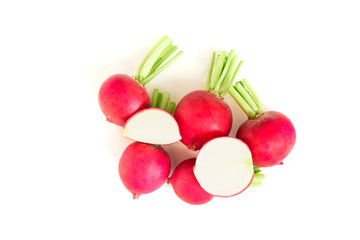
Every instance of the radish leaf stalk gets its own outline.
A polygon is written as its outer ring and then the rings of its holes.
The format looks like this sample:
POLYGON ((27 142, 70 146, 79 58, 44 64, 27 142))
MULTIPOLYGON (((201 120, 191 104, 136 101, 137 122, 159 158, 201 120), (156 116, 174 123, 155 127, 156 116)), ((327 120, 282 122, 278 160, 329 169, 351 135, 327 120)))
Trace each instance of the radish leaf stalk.
POLYGON ((175 102, 169 102, 170 100, 170 93, 166 92, 161 93, 158 89, 154 89, 152 95, 150 107, 155 108, 160 108, 170 113, 171 114, 173 114, 176 104, 175 102))
POLYGON ((225 51, 221 51, 220 54, 216 54, 216 52, 213 52, 208 73, 206 85, 206 90, 218 95, 219 97, 223 98, 226 93, 227 93, 228 89, 236 77, 240 68, 242 64, 242 61, 239 61, 239 56, 235 53, 233 49, 228 53, 225 51))
POLYGON ((235 84, 235 86, 230 87, 228 91, 234 99, 240 106, 246 114, 247 115, 249 119, 254 119, 260 115, 262 115, 264 112, 263 106, 258 96, 250 85, 246 80, 247 79, 243 79, 235 84))
POLYGON ((259 167, 254 167, 254 177, 252 182, 249 187, 260 187, 261 185, 261 180, 265 178, 265 175, 261 173, 260 174, 261 170, 259 167))
POLYGON ((146 55, 140 64, 136 72, 135 76, 135 80, 137 80, 140 84, 144 85, 146 84, 155 77, 161 72, 168 67, 177 59, 183 54, 183 51, 178 52, 177 54, 167 61, 166 60, 179 48, 175 45, 173 45, 172 39, 167 36, 164 36, 156 43, 146 55))

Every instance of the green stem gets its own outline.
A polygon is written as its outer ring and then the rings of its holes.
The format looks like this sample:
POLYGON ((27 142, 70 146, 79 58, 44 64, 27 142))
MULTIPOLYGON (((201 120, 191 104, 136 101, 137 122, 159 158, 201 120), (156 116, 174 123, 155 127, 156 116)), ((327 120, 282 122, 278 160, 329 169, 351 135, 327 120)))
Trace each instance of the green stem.
POLYGON ((255 174, 261 172, 261 171, 260 167, 253 166, 255 167, 253 167, 255 174))
POLYGON ((140 72, 139 76, 139 80, 141 83, 143 79, 147 76, 148 76, 151 70, 154 65, 159 59, 160 56, 167 47, 172 44, 172 40, 169 38, 164 38, 163 40, 152 53, 151 55, 144 64, 140 72))
POLYGON ((210 65, 209 69, 206 83, 206 88, 205 88, 208 92, 210 89, 210 85, 213 71, 215 59, 216 53, 217 52, 213 52, 210 63, 210 65))
POLYGON ((215 92, 219 92, 220 87, 222 84, 225 77, 227 73, 232 60, 234 54, 234 50, 231 50, 228 55, 226 59, 226 62, 219 79, 217 81, 215 88, 214 87, 215 92))
POLYGON ((261 186, 261 182, 251 182, 251 185, 250 183, 249 188, 260 187, 261 186))
POLYGON ((224 80, 219 90, 219 96, 222 97, 227 93, 228 89, 232 82, 233 77, 236 69, 236 65, 238 61, 239 57, 237 54, 235 54, 230 64, 229 68, 227 72, 224 80))
POLYGON ((258 107, 259 108, 258 115, 262 115, 264 112, 263 106, 261 101, 259 97, 253 89, 249 83, 246 79, 243 79, 243 82, 246 87, 247 87, 254 99, 256 103, 256 104, 258 107))
POLYGON ((264 112, 263 106, 258 96, 250 85, 246 80, 247 79, 243 79, 243 80, 236 83, 235 86, 231 87, 229 91, 234 99, 239 105, 247 115, 250 119, 254 119, 258 116, 263 114, 264 112), (231 88, 231 93, 230 91, 231 88))
POLYGON ((170 45, 169 45, 167 49, 165 49, 161 56, 158 59, 158 60, 153 66, 150 72, 151 75, 165 60, 175 52, 178 48, 177 46, 173 46, 172 44, 170 45))
POLYGON ((152 108, 160 108, 164 110, 170 112, 168 113, 173 114, 174 110, 175 110, 176 104, 175 102, 170 102, 169 104, 170 98, 170 93, 166 92, 162 93, 157 89, 154 89, 152 95, 150 106, 152 108))
POLYGON ((160 102, 162 101, 163 93, 159 92, 158 95, 157 102, 156 100, 155 108, 160 108, 160 102))
POLYGON ((145 56, 139 66, 137 70, 135 75, 135 79, 138 80, 140 79, 140 73, 144 65, 149 58, 153 53, 159 46, 160 45, 167 39, 169 39, 169 37, 167 36, 163 36, 150 50, 145 56))
POLYGON ((159 90, 158 89, 154 89, 152 96, 151 102, 150 105, 151 108, 155 108, 156 107, 159 93, 159 90))
POLYGON ((167 111, 171 114, 173 114, 176 106, 176 103, 174 102, 170 102, 167 108, 167 111))
POLYGON ((241 66, 242 62, 241 60, 238 64, 239 59, 239 55, 235 54, 234 50, 231 50, 227 55, 227 51, 221 51, 217 57, 215 52, 213 52, 211 60, 208 74, 206 84, 206 90, 216 94, 220 97, 223 97, 227 92, 230 86, 234 80, 241 66))
POLYGON ((261 170, 259 167, 254 167, 254 177, 252 182, 249 187, 257 187, 261 186, 261 180, 265 178, 265 175, 261 173, 260 174, 261 170))
POLYGON ((166 62, 167 59, 177 50, 177 46, 173 46, 172 39, 167 36, 164 36, 154 45, 146 55, 140 64, 137 70, 135 75, 135 79, 141 84, 145 85, 146 84, 155 77, 161 72, 172 64, 178 57, 182 55, 182 51, 178 53, 172 58, 166 62))
POLYGON ((241 95, 236 89, 235 87, 230 87, 228 91, 230 94, 239 105, 246 114, 248 117, 252 118, 252 119, 256 117, 256 113, 253 110, 241 95))
POLYGON ((237 76, 240 69, 242 65, 243 61, 244 60, 241 60, 238 65, 233 75, 230 83, 229 83, 228 87, 231 86, 234 81, 235 81, 236 77, 237 76))
POLYGON ((255 102, 255 101, 247 90, 242 83, 243 82, 239 82, 235 84, 235 89, 239 92, 242 97, 249 105, 253 110, 256 113, 258 113, 259 110, 255 102))
POLYGON ((226 55, 226 51, 222 51, 218 57, 214 71, 210 82, 210 90, 212 90, 214 89, 223 69, 226 55))
POLYGON ((168 92, 164 92, 163 94, 162 92, 162 97, 160 102, 158 106, 160 108, 164 110, 168 110, 167 109, 169 102, 170 98, 170 94, 168 92))
POLYGON ((143 80, 141 83, 144 85, 148 83, 150 81, 160 73, 168 67, 183 54, 183 51, 179 51, 175 56, 165 63, 159 68, 144 79, 143 80))

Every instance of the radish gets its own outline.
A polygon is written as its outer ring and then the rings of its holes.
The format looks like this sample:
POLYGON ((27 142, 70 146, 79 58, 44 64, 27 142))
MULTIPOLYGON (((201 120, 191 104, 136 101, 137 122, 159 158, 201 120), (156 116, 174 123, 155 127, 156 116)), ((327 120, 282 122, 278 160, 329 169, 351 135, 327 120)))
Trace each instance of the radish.
POLYGON ((165 63, 164 62, 177 50, 177 46, 173 46, 171 38, 165 36, 159 40, 147 54, 139 66, 134 77, 134 78, 124 74, 115 74, 106 79, 100 88, 98 96, 99 105, 107 120, 108 121, 117 125, 123 126, 127 119, 132 116, 136 112, 150 106, 150 100, 144 86, 146 84, 177 59, 183 52, 181 51, 165 63))
POLYGON ((210 194, 222 197, 228 197, 236 195, 244 191, 251 183, 254 177, 254 172, 251 152, 247 145, 242 141, 236 138, 230 137, 218 137, 207 142, 200 150, 197 156, 194 169, 194 174, 201 187, 210 194))
POLYGON ((198 182, 195 177, 193 170, 195 162, 195 158, 191 158, 193 159, 188 159, 180 163, 176 168, 171 176, 168 181, 172 186, 176 195, 182 200, 187 203, 195 205, 199 205, 204 204, 212 200, 214 196, 210 194, 203 190, 198 182))
POLYGON ((244 79, 236 83, 233 87, 229 88, 229 92, 247 115, 249 119, 240 126, 237 132, 236 137, 244 141, 250 148, 253 158, 253 165, 260 167, 267 167, 282 164, 284 159, 291 151, 295 145, 296 135, 294 127, 291 121, 282 113, 274 111, 270 111, 264 112, 262 104, 258 96, 248 82, 244 79))
POLYGON ((169 175, 171 166, 170 158, 166 151, 162 147, 138 142, 134 142, 127 147, 124 151, 119 162, 119 174, 122 182, 129 192, 130 191, 133 195, 133 199, 138 199, 141 194, 151 193, 161 187, 166 181, 169 175))
POLYGON ((237 54, 234 54, 234 49, 227 54, 224 50, 216 57, 215 51, 212 55, 205 91, 199 90, 191 92, 182 98, 175 109, 174 116, 179 125, 181 137, 182 137, 181 142, 187 146, 190 150, 198 150, 208 141, 216 137, 227 136, 231 130, 232 124, 232 113, 228 104, 223 101, 223 97, 226 93, 229 87, 235 78, 240 68, 242 61, 238 62, 239 58, 237 54))
POLYGON ((171 101, 169 105, 170 94, 166 92, 162 93, 159 93, 158 89, 154 89, 152 96, 151 104, 151 108, 144 109, 136 113, 131 117, 128 120, 125 124, 123 130, 123 135, 133 140, 147 143, 163 145, 178 142, 181 138, 179 130, 179 126, 174 118, 171 114, 174 109, 176 104, 171 101))

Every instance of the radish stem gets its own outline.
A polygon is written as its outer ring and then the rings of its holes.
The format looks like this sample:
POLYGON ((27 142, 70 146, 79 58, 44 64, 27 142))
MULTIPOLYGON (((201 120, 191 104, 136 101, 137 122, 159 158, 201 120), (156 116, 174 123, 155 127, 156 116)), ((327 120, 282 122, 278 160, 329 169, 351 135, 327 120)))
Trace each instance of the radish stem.
POLYGON ((262 104, 259 97, 258 96, 251 86, 246 79, 243 79, 243 82, 245 85, 247 87, 254 98, 255 101, 259 109, 258 114, 261 115, 264 113, 263 105, 262 104))
POLYGON ((152 96, 151 102, 150 105, 151 108, 155 108, 157 104, 158 97, 159 91, 158 89, 154 89, 152 96))
POLYGON ((170 94, 168 92, 164 92, 162 95, 162 97, 158 107, 164 110, 167 110, 167 107, 169 103, 170 98, 170 94))
MULTIPOLYGON (((234 74, 236 71, 236 65, 238 61, 239 57, 237 54, 235 54, 230 64, 229 68, 227 72, 224 80, 219 90, 219 96, 222 97, 226 94, 229 87, 232 83, 232 79, 235 77, 234 74)), ((242 60, 241 62, 238 64, 241 64, 242 60)))
POLYGON ((256 117, 256 113, 249 105, 246 101, 236 89, 235 87, 232 87, 228 90, 230 94, 239 105, 246 114, 247 116, 251 118, 255 118, 256 117))
POLYGON ((241 60, 238 65, 233 75, 232 76, 231 82, 228 84, 228 88, 230 87, 235 80, 238 73, 242 65, 243 61, 244 60, 241 60))
POLYGON ((168 48, 164 50, 163 54, 159 57, 157 61, 153 66, 150 72, 150 74, 151 74, 173 53, 177 50, 178 47, 171 44, 168 48))
POLYGON ((216 65, 213 73, 212 78, 210 82, 210 90, 212 90, 214 89, 223 69, 226 53, 226 51, 222 51, 219 56, 216 62, 216 65))
POLYGON ((178 52, 175 56, 166 62, 165 61, 176 51, 178 47, 172 44, 172 39, 167 36, 164 36, 154 45, 146 55, 139 66, 137 70, 135 75, 135 79, 141 84, 145 85, 146 84, 155 77, 161 72, 172 64, 178 57, 182 55, 182 51, 178 52))
POLYGON ((254 167, 254 177, 252 182, 249 187, 260 187, 261 185, 261 180, 265 178, 265 175, 261 173, 260 174, 261 170, 259 167, 254 167))
POLYGON ((220 54, 216 55, 216 52, 213 52, 211 59, 205 88, 206 90, 216 94, 222 98, 227 92, 230 86, 234 80, 241 66, 242 62, 241 60, 238 64, 239 59, 239 55, 235 54, 234 50, 231 50, 228 55, 226 51, 221 51, 220 54))
POLYGON ((263 106, 258 96, 245 78, 243 80, 238 82, 233 86, 229 88, 229 92, 232 96, 234 99, 240 106, 250 119, 254 119, 258 116, 263 114, 264 112, 263 106), (252 111, 250 111, 248 107, 250 107, 252 111))
POLYGON ((239 81, 237 84, 236 82, 235 88, 240 94, 243 98, 249 105, 253 110, 256 113, 258 113, 259 110, 254 100, 250 94, 239 81))
POLYGON ((173 114, 174 110, 175 110, 176 104, 175 102, 170 102, 169 104, 170 97, 170 93, 166 92, 162 93, 157 89, 154 89, 152 95, 150 106, 152 108, 160 108, 170 113, 171 114, 173 114))
POLYGON ((183 54, 183 51, 179 51, 175 56, 165 63, 155 71, 151 74, 141 81, 141 84, 145 85, 146 84, 160 73, 165 69, 168 67, 183 54))
POLYGON ((135 78, 137 81, 140 77, 140 73, 144 65, 148 59, 155 50, 164 40, 168 38, 168 36, 163 36, 150 50, 145 56, 139 66, 137 70, 135 76, 135 78))
POLYGON ((220 87, 225 77, 225 74, 226 76, 228 70, 234 54, 234 50, 231 50, 228 55, 226 59, 226 64, 224 61, 224 66, 221 74, 219 79, 217 80, 215 88, 214 87, 215 92, 219 92, 220 87))
POLYGON ((173 41, 169 38, 164 38, 158 46, 154 50, 151 55, 147 60, 143 66, 140 72, 139 76, 139 80, 142 82, 143 79, 147 76, 148 76, 152 68, 156 62, 159 58, 162 53, 172 42, 173 41))
POLYGON ((167 108, 167 111, 171 114, 173 114, 174 110, 175 110, 176 104, 175 102, 170 102, 167 108))
POLYGON ((163 94, 160 92, 158 94, 158 98, 156 102, 155 108, 161 108, 159 107, 160 105, 160 101, 161 103, 163 94))

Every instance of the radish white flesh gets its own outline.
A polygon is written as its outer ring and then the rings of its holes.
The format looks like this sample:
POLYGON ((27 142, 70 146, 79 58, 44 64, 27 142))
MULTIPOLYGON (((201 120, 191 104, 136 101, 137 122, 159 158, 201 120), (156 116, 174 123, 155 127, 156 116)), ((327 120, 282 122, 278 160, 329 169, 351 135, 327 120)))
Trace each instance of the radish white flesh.
POLYGON ((180 140, 181 136, 179 131, 179 127, 176 121, 171 114, 161 109, 157 108, 149 108, 138 112, 129 119, 126 123, 123 130, 123 135, 126 137, 136 141, 153 144, 157 144, 161 145, 174 143, 180 140))
POLYGON ((202 188, 209 193, 216 196, 226 197, 233 196, 242 192, 249 186, 252 181, 254 174, 251 152, 245 143, 238 139, 230 137, 220 137, 209 141, 201 148, 196 159, 194 170, 195 176, 202 188))

